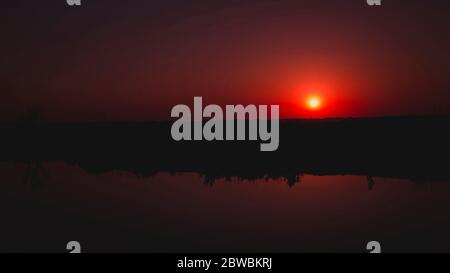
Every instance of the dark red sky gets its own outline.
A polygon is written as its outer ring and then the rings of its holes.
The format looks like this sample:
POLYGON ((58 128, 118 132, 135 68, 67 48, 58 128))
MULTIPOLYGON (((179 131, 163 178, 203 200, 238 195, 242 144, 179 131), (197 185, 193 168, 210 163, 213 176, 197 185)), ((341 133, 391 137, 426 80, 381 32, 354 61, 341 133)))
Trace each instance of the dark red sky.
POLYGON ((38 108, 46 120, 98 121, 109 120, 143 121, 169 118, 171 106, 179 103, 192 104, 193 96, 203 96, 205 103, 280 104, 282 117, 327 117, 376 116, 414 114, 450 114, 450 2, 434 0, 383 0, 383 7, 369 7, 364 0, 297 0, 287 1, 245 0, 183 1, 167 0, 163 1, 83 0, 82 7, 68 7, 64 0, 38 1, 18 1, 2 2, 1 17, 1 90, 0 111, 2 120, 15 120, 29 109, 38 108), (325 106, 319 111, 313 112, 304 109, 304 100, 313 93, 322 97, 325 106))

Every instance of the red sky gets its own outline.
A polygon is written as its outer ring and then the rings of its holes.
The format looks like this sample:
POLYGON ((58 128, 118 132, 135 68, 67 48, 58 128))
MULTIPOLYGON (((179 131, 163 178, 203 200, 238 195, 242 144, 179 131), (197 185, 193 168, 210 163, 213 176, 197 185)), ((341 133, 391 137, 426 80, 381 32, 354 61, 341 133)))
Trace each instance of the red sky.
POLYGON ((8 1, 0 12, 3 22, 0 27, 4 34, 0 47, 2 51, 0 116, 2 120, 15 120, 30 109, 39 109, 45 120, 88 121, 139 121, 168 119, 172 105, 181 103, 192 104, 193 96, 202 96, 205 103, 226 104, 280 104, 282 118, 370 116, 437 114, 450 114, 450 37, 448 29, 450 22, 450 4, 446 1, 384 1, 383 7, 370 7, 362 0, 232 1, 127 1, 111 0, 85 1, 81 7, 67 7, 64 1, 19 1, 8 1), (316 112, 304 109, 305 99, 312 95, 321 96, 324 106, 316 112))

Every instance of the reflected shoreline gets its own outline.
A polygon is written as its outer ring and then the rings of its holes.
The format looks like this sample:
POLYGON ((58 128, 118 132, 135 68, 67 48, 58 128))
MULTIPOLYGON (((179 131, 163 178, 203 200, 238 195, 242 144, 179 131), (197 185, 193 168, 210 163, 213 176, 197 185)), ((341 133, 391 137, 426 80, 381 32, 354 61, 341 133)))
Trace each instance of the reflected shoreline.
POLYGON ((380 118, 305 120, 284 120, 280 122, 280 148, 274 152, 259 152, 259 142, 245 141, 216 142, 198 141, 175 142, 170 135, 171 122, 129 123, 47 124, 43 123, 23 124, 0 124, 0 147, 3 152, 0 156, 1 161, 9 160, 33 164, 43 161, 63 161, 71 165, 76 165, 93 174, 111 171, 123 171, 146 177, 162 172, 172 173, 189 172, 201 174, 208 185, 218 179, 236 177, 241 180, 270 179, 286 179, 289 185, 297 184, 303 175, 329 176, 340 175, 354 175, 366 177, 369 184, 373 184, 373 177, 408 179, 415 182, 424 183, 436 181, 450 181, 450 160, 447 159, 450 154, 450 117, 388 117, 380 118))
POLYGON ((375 176, 353 173, 290 173, 270 174, 257 173, 253 174, 242 172, 240 173, 231 171, 218 173, 203 173, 196 170, 185 170, 181 171, 165 170, 160 170, 144 175, 135 173, 128 170, 115 168, 107 169, 99 169, 91 165, 80 165, 80 162, 70 162, 58 160, 52 161, 47 161, 34 160, 30 161, 0 161, 0 163, 23 164, 24 167, 22 183, 33 188, 37 188, 41 187, 52 173, 52 169, 51 164, 60 163, 70 167, 76 167, 87 174, 92 175, 101 175, 109 173, 120 173, 129 174, 139 178, 150 178, 162 174, 168 174, 171 176, 189 174, 198 174, 204 184, 212 186, 218 181, 235 182, 249 182, 264 181, 269 182, 274 181, 286 183, 290 187, 300 184, 305 176, 325 177, 348 176, 360 177, 364 178, 367 183, 368 190, 372 190, 378 180, 392 179, 395 180, 405 180, 420 185, 439 183, 449 183, 450 180, 443 180, 439 179, 433 180, 419 180, 406 177, 375 176))

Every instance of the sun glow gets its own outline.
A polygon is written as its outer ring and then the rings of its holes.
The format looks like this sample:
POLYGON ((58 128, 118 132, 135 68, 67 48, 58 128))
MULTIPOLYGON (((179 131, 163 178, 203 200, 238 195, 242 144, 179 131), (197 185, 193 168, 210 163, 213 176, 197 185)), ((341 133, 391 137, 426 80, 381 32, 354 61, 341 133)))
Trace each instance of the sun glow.
POLYGON ((306 100, 306 104, 308 108, 312 110, 316 110, 320 108, 321 104, 321 99, 317 97, 310 97, 306 100))

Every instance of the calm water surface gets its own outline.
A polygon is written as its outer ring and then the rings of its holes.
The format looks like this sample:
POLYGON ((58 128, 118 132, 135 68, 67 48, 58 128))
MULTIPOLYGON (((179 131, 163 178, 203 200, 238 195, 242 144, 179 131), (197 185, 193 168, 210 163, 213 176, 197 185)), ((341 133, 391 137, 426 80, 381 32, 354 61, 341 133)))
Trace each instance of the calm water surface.
POLYGON ((419 252, 450 251, 450 182, 418 183, 407 180, 376 178, 370 191, 367 178, 355 176, 303 176, 300 182, 291 187, 284 180, 218 180, 212 185, 205 184, 203 177, 195 173, 166 174, 160 173, 151 177, 138 177, 128 173, 112 172, 101 174, 90 174, 78 167, 61 162, 43 162, 40 168, 34 169, 22 163, 0 162, 0 211, 2 218, 0 229, 0 252, 52 251, 64 252, 67 241, 75 240, 81 242, 83 252, 336 252, 364 252, 367 241, 376 240, 382 243, 383 251, 390 252, 404 251, 419 252))

